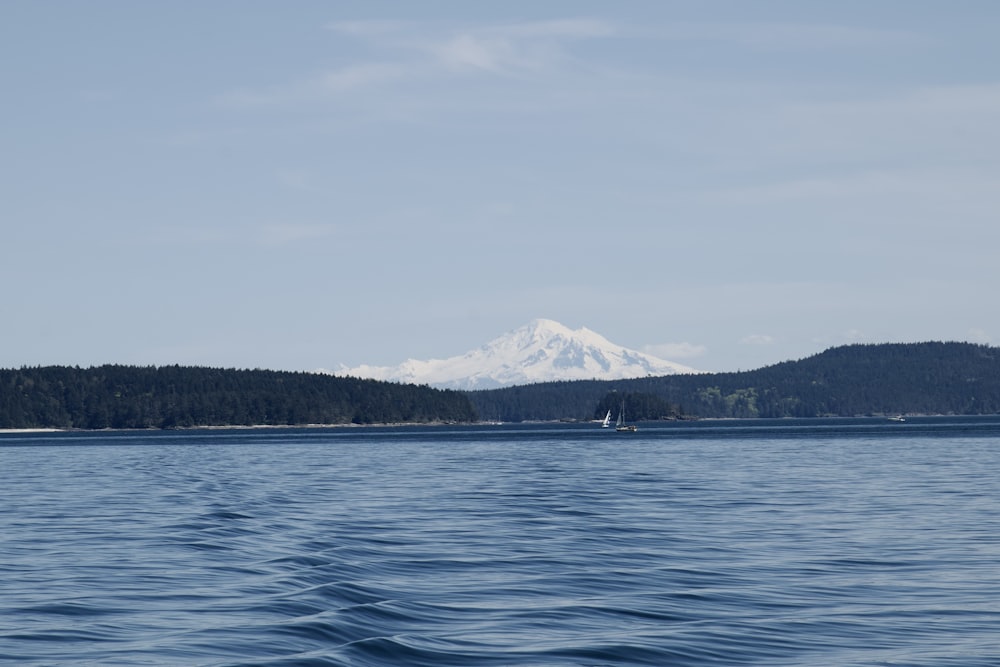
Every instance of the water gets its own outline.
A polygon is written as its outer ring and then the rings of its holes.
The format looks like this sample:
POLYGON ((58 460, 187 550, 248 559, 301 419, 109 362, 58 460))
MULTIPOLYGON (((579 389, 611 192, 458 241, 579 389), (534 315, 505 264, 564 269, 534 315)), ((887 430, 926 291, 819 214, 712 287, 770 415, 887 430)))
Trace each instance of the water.
POLYGON ((15 665, 274 665, 824 665, 1000 665, 1000 419, 938 419, 892 424, 881 419, 643 424, 637 434, 617 434, 589 425, 0 434, 0 663, 15 665))

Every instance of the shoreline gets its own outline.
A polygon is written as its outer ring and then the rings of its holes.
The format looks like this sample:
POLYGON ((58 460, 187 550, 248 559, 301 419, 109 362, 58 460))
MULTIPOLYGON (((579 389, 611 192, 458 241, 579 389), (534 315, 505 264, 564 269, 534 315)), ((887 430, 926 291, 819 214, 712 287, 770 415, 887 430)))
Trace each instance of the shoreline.
POLYGON ((360 424, 355 423, 337 424, 270 424, 248 425, 243 424, 229 425, 206 425, 164 428, 153 427, 143 428, 102 428, 98 429, 76 428, 42 428, 0 429, 0 435, 11 434, 56 433, 91 433, 114 432, 157 432, 207 430, 246 430, 291 429, 353 428, 388 427, 476 425, 481 422, 401 422, 399 423, 382 423, 360 424))
MULTIPOLYGON (((57 433, 101 433, 124 432, 179 432, 203 430, 257 430, 280 429, 339 429, 372 428, 429 427, 468 426, 487 426, 545 424, 599 424, 600 420, 583 420, 579 421, 563 420, 530 420, 521 422, 503 422, 483 421, 465 422, 445 421, 423 422, 375 423, 306 424, 208 425, 165 428, 152 427, 144 428, 107 428, 97 429, 75 428, 30 428, 0 429, 0 436, 7 435, 57 433)), ((869 419, 873 421, 885 420, 888 416, 870 414, 853 416, 793 417, 768 418, 752 417, 700 417, 665 420, 653 420, 652 423, 730 422, 748 422, 774 420, 803 421, 829 419, 869 419)), ((947 417, 989 417, 998 415, 978 414, 906 413, 906 417, 922 418, 947 417)))
POLYGON ((5 434, 37 433, 43 433, 62 432, 68 429, 50 428, 26 428, 24 429, 0 429, 0 435, 5 434))

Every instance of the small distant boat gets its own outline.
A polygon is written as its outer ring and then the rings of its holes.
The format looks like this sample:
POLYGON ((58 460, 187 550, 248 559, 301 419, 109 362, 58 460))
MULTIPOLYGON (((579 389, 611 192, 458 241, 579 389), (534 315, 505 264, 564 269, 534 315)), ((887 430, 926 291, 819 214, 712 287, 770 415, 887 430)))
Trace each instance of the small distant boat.
POLYGON ((607 428, 610 426, 611 416, 611 410, 608 410, 608 411, 605 417, 602 422, 602 428, 607 428))
POLYGON ((888 420, 894 422, 904 422, 906 421, 904 416, 902 415, 895 415, 897 416, 892 416, 888 417, 888 420))
POLYGON ((637 427, 634 425, 629 425, 625 424, 624 415, 624 400, 622 400, 621 408, 618 417, 616 424, 616 431, 621 432, 633 432, 637 431, 637 427))

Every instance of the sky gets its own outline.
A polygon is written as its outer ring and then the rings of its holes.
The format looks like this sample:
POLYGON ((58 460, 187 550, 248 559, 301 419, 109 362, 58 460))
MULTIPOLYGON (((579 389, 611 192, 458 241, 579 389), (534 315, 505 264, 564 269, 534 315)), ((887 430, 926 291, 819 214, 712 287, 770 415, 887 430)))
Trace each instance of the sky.
POLYGON ((310 370, 456 356, 539 317, 593 330, 617 344, 706 371, 749 370, 850 344, 946 340, 1000 343, 1000 39, 1000 2, 704 0, 433 2, 214 0, 210 2, 59 1, 7 0, 0 6, 0 282, 3 286, 0 366, 135 364, 310 370))

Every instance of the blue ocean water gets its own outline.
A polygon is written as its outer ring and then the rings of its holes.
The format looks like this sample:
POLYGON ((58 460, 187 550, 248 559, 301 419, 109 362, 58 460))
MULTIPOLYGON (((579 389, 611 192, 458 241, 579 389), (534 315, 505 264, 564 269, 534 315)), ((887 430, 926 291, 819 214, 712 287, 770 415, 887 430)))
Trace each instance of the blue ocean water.
POLYGON ((878 419, 641 424, 639 433, 619 434, 590 425, 539 425, 16 434, 0 434, 0 663, 25 666, 140 665, 435 665, 862 665, 953 666, 1000 665, 1000 418, 924 418, 897 424, 878 419))

